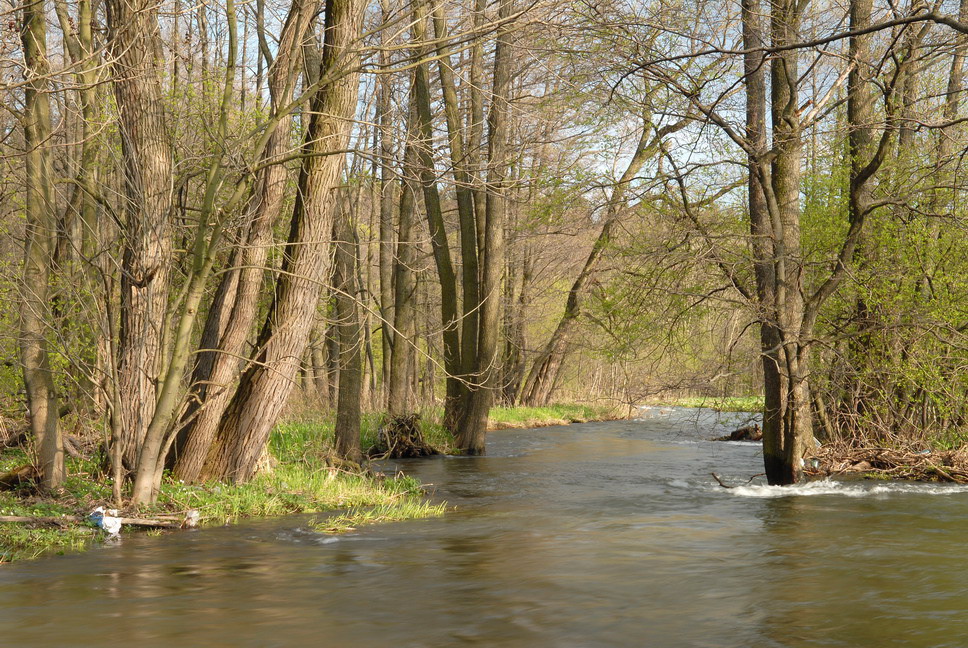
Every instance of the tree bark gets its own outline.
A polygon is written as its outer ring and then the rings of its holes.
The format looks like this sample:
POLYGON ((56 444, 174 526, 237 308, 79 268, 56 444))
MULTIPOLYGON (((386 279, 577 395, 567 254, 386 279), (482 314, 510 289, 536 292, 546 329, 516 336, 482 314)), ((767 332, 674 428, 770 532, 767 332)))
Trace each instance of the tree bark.
POLYGON ((414 267, 416 257, 412 231, 416 194, 419 189, 416 144, 413 140, 416 128, 416 107, 412 106, 410 110, 408 138, 405 148, 400 193, 400 201, 397 237, 397 248, 394 264, 394 307, 393 330, 394 342, 389 363, 390 369, 387 393, 387 409, 391 416, 405 415, 410 412, 410 370, 415 339, 416 302, 414 267))
POLYGON ((764 379, 764 392, 765 400, 763 430, 764 456, 768 474, 779 475, 783 472, 777 465, 782 448, 782 425, 785 402, 783 395, 785 382, 780 363, 780 334, 775 302, 776 290, 776 276, 774 264, 774 239, 770 213, 764 188, 770 182, 768 166, 763 163, 767 148, 766 111, 765 57, 761 49, 764 45, 761 3, 757 0, 743 0, 742 10, 744 49, 744 68, 746 87, 746 136, 751 152, 748 156, 749 177, 748 184, 748 203, 754 273, 757 291, 761 357, 764 379))
POLYGON ((513 0, 502 0, 498 12, 499 25, 495 50, 491 108, 488 119, 488 154, 487 193, 482 261, 480 325, 477 354, 474 369, 475 383, 468 385, 469 394, 455 438, 456 445, 467 455, 483 455, 486 450, 486 426, 488 413, 500 383, 500 364, 497 353, 500 330, 501 282, 504 263, 504 235, 506 178, 508 173, 507 146, 510 88, 512 67, 511 50, 511 30, 507 22, 512 10, 513 0))
POLYGON ((326 0, 326 24, 321 67, 323 84, 312 101, 312 113, 303 146, 304 157, 300 174, 299 193, 294 210, 290 235, 272 306, 260 337, 254 363, 242 374, 239 386, 221 421, 202 473, 204 477, 243 482, 253 475, 270 433, 291 391, 311 329, 322 286, 328 276, 329 238, 332 227, 332 193, 338 182, 343 165, 343 152, 348 146, 351 120, 355 112, 359 80, 359 55, 357 47, 365 4, 362 0, 326 0))
POLYGON ((62 433, 59 425, 58 400, 51 370, 47 339, 50 276, 56 232, 55 200, 51 164, 51 114, 48 90, 50 69, 47 52, 47 31, 44 3, 40 0, 30 0, 22 8, 22 41, 24 58, 25 96, 24 128, 26 153, 25 243, 21 290, 20 319, 20 351, 30 424, 37 448, 43 487, 50 489, 60 487, 66 478, 62 433))
POLYGON ((161 51, 157 4, 149 0, 106 0, 109 41, 125 179, 123 247, 121 290, 121 320, 119 338, 119 370, 124 461, 129 468, 134 467, 155 408, 157 381, 163 367, 162 352, 163 324, 167 319, 168 293, 172 251, 171 223, 172 187, 172 159, 160 79, 163 68, 157 54, 161 51))
POLYGON ((262 168, 258 173, 246 208, 247 222, 240 245, 234 250, 230 269, 223 276, 208 316, 192 378, 193 396, 182 418, 183 427, 175 446, 174 473, 180 479, 189 483, 197 481, 221 419, 234 393, 233 382, 237 380, 256 317, 266 261, 272 238, 272 227, 278 216, 284 200, 288 171, 281 161, 290 148, 291 113, 280 114, 292 100, 295 86, 302 69, 302 44, 310 27, 317 4, 314 0, 300 0, 292 4, 280 37, 279 46, 269 72, 269 85, 274 116, 279 119, 269 136, 259 162, 262 168))
POLYGON ((358 299, 361 292, 357 282, 354 225, 348 208, 343 208, 336 227, 335 258, 336 315, 340 346, 338 399, 335 426, 335 453, 340 457, 357 463, 362 459, 360 444, 362 381, 362 347, 363 343, 358 299))
MULTIPOLYGON (((456 278, 441 205, 433 156, 433 138, 430 90, 426 63, 421 62, 415 66, 413 99, 416 105, 417 137, 416 147, 419 172, 431 241, 441 292, 441 315, 443 330, 444 364, 447 372, 444 423, 451 430, 460 417, 462 389, 460 380, 464 366, 461 357, 460 329, 456 278)), ((422 59, 430 54, 423 41, 426 16, 421 3, 417 2, 414 12, 413 35, 417 48, 417 57, 422 59)))

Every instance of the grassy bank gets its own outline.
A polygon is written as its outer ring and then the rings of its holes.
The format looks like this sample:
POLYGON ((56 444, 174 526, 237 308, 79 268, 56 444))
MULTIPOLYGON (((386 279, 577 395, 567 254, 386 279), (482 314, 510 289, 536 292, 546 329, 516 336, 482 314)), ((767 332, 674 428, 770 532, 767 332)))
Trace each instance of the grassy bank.
MULTIPOLYGON (((445 506, 426 503, 421 485, 413 477, 401 476, 384 478, 363 473, 355 474, 328 467, 324 431, 303 426, 300 439, 281 424, 273 433, 270 444, 273 468, 242 485, 221 484, 187 485, 169 478, 164 481, 157 506, 123 513, 149 517, 163 513, 180 513, 195 509, 199 514, 199 525, 228 523, 249 517, 339 511, 338 524, 326 532, 346 531, 369 522, 437 516, 443 514, 445 506)), ((95 461, 88 459, 68 459, 69 476, 65 489, 53 496, 39 497, 28 488, 0 492, 0 516, 59 517, 85 516, 97 506, 111 507, 111 480, 100 475, 95 461)), ((69 523, 46 523, 0 523, 0 563, 84 549, 103 540, 103 532, 90 525, 69 523)), ((6 450, 0 457, 0 474, 25 463, 27 458, 22 450, 6 450)))
POLYGON ((577 404, 554 404, 544 407, 515 407, 511 408, 501 407, 492 408, 489 415, 488 429, 493 430, 503 429, 540 427, 624 418, 618 409, 609 407, 577 404))
POLYGON ((764 405, 763 396, 722 397, 700 396, 698 397, 687 397, 649 400, 646 405, 657 406, 681 407, 692 408, 707 408, 722 412, 761 412, 764 405))
MULTIPOLYGON (((212 484, 188 485, 166 477, 156 507, 124 512, 146 516, 197 510, 200 524, 223 524, 249 517, 305 513, 331 513, 310 525, 324 533, 344 532, 370 523, 443 515, 444 507, 426 503, 420 485, 413 477, 401 476, 386 478, 337 470, 328 463, 333 443, 332 414, 305 412, 277 425, 269 441, 270 468, 245 485, 212 484)), ((101 472, 94 457, 68 460, 69 477, 65 488, 54 496, 39 497, 29 488, 0 492, 0 516, 59 518, 83 517, 97 506, 112 508, 111 480, 101 472)), ((101 531, 92 526, 66 521, 62 523, 0 523, 0 563, 80 550, 104 539, 101 531)), ((493 408, 490 414, 489 429, 537 427, 617 418, 616 412, 605 407, 566 404, 535 408, 493 408)), ((432 410, 423 413, 418 425, 427 441, 444 452, 454 452, 453 440, 439 422, 443 412, 432 410)), ((381 413, 365 414, 361 428, 362 446, 367 449, 377 441, 381 413)), ((29 462, 25 453, 17 448, 0 452, 0 474, 29 462)))

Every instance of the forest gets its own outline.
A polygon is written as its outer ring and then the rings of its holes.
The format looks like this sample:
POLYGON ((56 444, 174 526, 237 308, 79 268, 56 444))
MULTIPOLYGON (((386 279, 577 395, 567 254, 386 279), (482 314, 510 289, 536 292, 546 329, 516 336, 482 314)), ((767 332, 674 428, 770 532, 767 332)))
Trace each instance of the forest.
POLYGON ((163 481, 244 483, 258 472, 275 424, 299 408, 334 412, 334 453, 348 461, 361 460, 361 415, 435 416, 463 455, 484 454, 488 413, 496 405, 544 405, 559 399, 633 407, 653 398, 763 396, 763 463, 771 485, 801 481, 804 454, 820 445, 958 449, 968 433, 968 264, 965 106, 968 0, 900 3, 878 1, 536 0, 257 0, 190 3, 183 0, 1 0, 0 5, 0 291, 0 414, 6 430, 23 429, 45 489, 65 483, 65 438, 81 435, 101 440, 116 497, 137 505, 154 503, 163 481))

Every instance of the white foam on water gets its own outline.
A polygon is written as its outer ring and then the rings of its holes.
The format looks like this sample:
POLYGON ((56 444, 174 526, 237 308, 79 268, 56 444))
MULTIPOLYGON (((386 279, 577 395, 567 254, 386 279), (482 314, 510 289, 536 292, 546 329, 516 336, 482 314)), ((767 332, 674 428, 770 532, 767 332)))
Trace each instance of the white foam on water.
POLYGON ((734 487, 723 492, 740 497, 763 498, 777 498, 802 496, 835 495, 850 497, 884 496, 900 494, 947 495, 968 493, 968 485, 932 484, 904 482, 886 482, 873 484, 861 482, 843 482, 826 479, 790 486, 779 486, 759 485, 734 487))

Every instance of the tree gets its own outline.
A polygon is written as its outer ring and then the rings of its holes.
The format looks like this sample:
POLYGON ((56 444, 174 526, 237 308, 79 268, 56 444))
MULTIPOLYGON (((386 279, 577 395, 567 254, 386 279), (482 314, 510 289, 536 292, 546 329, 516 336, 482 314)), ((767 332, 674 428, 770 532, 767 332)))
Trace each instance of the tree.
POLYGON ((322 286, 328 276, 329 242, 333 219, 332 193, 338 183, 344 164, 342 153, 347 149, 359 82, 359 52, 357 48, 365 3, 361 0, 327 0, 319 88, 312 98, 309 122, 302 147, 303 158, 288 242, 272 305, 259 337, 252 363, 242 375, 237 389, 222 419, 202 471, 202 477, 242 482, 254 473, 271 431, 292 389, 302 356, 306 348, 322 286))
POLYGON ((39 450, 43 487, 51 489, 61 486, 65 479, 63 441, 59 423, 58 401, 52 373, 47 340, 47 320, 50 278, 56 232, 55 204, 51 163, 51 116, 49 95, 50 69, 47 48, 47 30, 43 2, 39 0, 26 3, 23 8, 21 35, 24 55, 25 97, 26 192, 24 260, 21 286, 20 323, 20 349, 31 430, 39 450))

